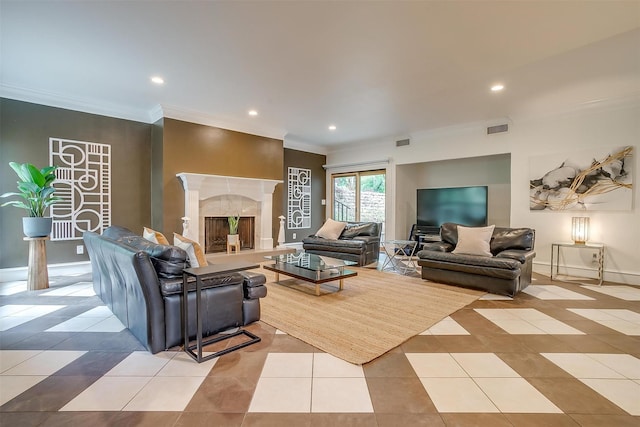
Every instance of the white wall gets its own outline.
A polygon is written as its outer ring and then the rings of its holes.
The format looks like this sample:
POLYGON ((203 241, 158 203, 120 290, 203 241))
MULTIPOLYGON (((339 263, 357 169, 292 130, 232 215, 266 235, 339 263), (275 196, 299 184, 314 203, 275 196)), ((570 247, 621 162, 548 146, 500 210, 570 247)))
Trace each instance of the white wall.
MULTIPOLYGON (((411 145, 403 147, 395 147, 395 139, 379 140, 337 149, 326 156, 328 164, 352 161, 364 162, 387 158, 391 159, 388 169, 397 169, 398 181, 411 170, 397 166, 442 160, 464 158, 506 153, 511 153, 511 194, 510 225, 514 227, 531 227, 536 229, 536 248, 535 271, 549 275, 550 251, 552 242, 570 240, 569 230, 571 218, 576 212, 539 212, 529 210, 529 158, 552 153, 564 154, 573 150, 626 145, 634 146, 633 170, 637 170, 638 146, 640 139, 640 102, 630 103, 588 108, 560 115, 526 120, 513 120, 508 133, 487 136, 485 123, 448 128, 411 136, 411 145)), ((640 193, 637 174, 633 171, 634 177, 634 199, 633 210, 621 212, 597 211, 589 213, 592 227, 591 240, 606 244, 605 269, 605 280, 640 285, 640 210, 638 206, 640 193)), ((402 224, 401 220, 395 222, 396 213, 399 218, 408 215, 401 203, 396 207, 395 203, 388 203, 388 220, 387 236, 406 234, 406 230, 391 230, 391 224, 402 224)), ((404 191, 390 196, 394 199, 408 200, 404 191)))
POLYGON ((401 234, 404 229, 406 235, 416 220, 416 190, 423 188, 461 187, 475 185, 488 187, 488 223, 508 227, 510 223, 510 154, 503 154, 461 159, 443 160, 431 162, 416 163, 408 165, 398 165, 396 169, 396 203, 398 210, 396 217, 396 231, 401 234))

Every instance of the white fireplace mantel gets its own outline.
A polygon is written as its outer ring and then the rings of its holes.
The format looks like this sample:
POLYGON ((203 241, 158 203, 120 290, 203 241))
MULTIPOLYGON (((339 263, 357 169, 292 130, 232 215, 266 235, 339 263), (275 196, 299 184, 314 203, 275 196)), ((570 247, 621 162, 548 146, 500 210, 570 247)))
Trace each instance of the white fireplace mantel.
MULTIPOLYGON (((273 249, 272 224, 272 198, 276 185, 284 182, 280 180, 275 180, 225 176, 188 173, 183 172, 175 175, 181 179, 185 193, 185 217, 191 218, 189 235, 197 239, 200 234, 200 201, 213 197, 225 195, 234 195, 243 196, 254 200, 260 204, 260 249, 273 249)), ((199 243, 204 246, 204 241, 199 243)))

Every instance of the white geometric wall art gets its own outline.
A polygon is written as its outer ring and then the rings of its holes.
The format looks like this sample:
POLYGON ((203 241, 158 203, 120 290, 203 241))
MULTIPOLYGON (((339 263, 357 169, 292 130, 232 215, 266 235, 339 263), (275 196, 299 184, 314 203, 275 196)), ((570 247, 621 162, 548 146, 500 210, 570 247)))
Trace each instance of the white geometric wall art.
POLYGON ((595 148, 566 153, 530 157, 530 211, 566 211, 570 210, 591 211, 631 210, 633 195, 633 146, 627 146, 595 148))
POLYGON ((288 204, 287 229, 302 229, 311 227, 311 170, 302 168, 288 167, 288 204))
POLYGON ((58 166, 54 183, 56 194, 62 200, 50 206, 50 211, 53 222, 51 240, 80 240, 84 231, 91 231, 99 233, 111 225, 111 166, 110 145, 104 144, 55 138, 49 138, 49 155, 50 165, 58 166))

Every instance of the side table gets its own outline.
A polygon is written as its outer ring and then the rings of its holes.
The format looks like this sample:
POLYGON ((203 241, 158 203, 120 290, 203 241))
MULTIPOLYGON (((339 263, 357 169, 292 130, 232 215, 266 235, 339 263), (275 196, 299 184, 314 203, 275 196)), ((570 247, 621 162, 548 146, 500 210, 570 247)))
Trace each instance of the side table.
POLYGON ((415 257, 416 250, 418 246, 418 241, 414 240, 389 240, 383 242, 383 247, 387 257, 381 269, 383 272, 389 264, 393 270, 402 274, 406 274, 410 272, 417 272, 417 267, 415 257), (400 258, 402 257, 408 257, 406 264, 400 258))
POLYGON ((605 245, 600 243, 594 243, 576 244, 572 242, 553 242, 551 250, 551 272, 550 279, 554 281, 554 264, 555 266, 555 277, 557 277, 559 273, 560 253, 560 248, 588 249, 597 252, 597 261, 598 285, 601 286, 603 281, 604 269, 604 263, 605 245))
POLYGON ((46 242, 50 237, 24 237, 24 240, 29 242, 28 278, 27 283, 27 290, 39 290, 49 288, 49 284, 47 264, 46 247, 46 242))
POLYGON ((199 363, 209 360, 261 341, 261 338, 241 328, 236 332, 219 336, 214 336, 207 340, 203 341, 201 302, 202 281, 208 277, 220 274, 224 274, 258 268, 261 267, 257 264, 239 262, 234 263, 211 265, 203 267, 193 268, 188 268, 183 270, 183 299, 182 304, 183 310, 183 319, 184 351, 199 363), (196 321, 197 325, 196 340, 196 344, 190 345, 189 339, 188 322, 188 277, 194 277, 196 280, 196 321), (249 340, 213 353, 206 356, 202 356, 202 351, 204 346, 229 339, 243 334, 251 339, 249 340), (198 350, 195 354, 193 349, 198 350))

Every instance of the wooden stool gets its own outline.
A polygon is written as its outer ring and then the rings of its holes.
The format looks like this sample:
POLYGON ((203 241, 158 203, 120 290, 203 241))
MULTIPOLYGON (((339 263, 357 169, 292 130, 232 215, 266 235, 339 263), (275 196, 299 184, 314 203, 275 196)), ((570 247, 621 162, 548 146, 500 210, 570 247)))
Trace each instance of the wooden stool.
POLYGON ((235 248, 235 251, 237 255, 240 251, 240 242, 238 241, 230 243, 231 242, 227 242, 227 254, 231 254, 232 252, 232 248, 235 248))

